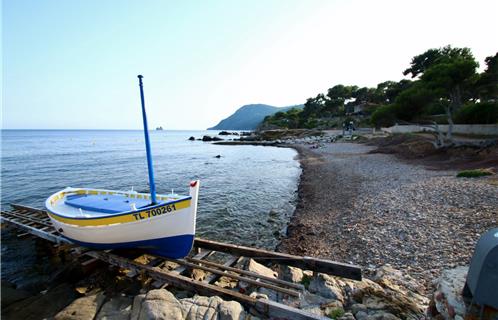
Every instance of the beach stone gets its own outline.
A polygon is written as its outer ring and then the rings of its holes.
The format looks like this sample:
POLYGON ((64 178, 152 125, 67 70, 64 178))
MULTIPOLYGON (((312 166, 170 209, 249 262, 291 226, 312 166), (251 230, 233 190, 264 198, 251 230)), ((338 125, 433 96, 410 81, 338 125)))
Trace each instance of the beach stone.
POLYGON ((99 293, 79 298, 72 302, 71 304, 55 315, 54 320, 93 320, 98 311, 102 305, 105 299, 105 295, 101 292, 99 293))
POLYGON ((302 310, 307 312, 313 314, 321 316, 325 316, 325 313, 323 309, 322 309, 318 306, 308 306, 302 309, 302 310))
POLYGON ((283 280, 289 281, 294 283, 298 283, 302 281, 303 277, 303 270, 299 268, 294 267, 290 266, 282 265, 280 267, 280 274, 283 280))
POLYGON ((258 274, 264 276, 277 279, 277 273, 271 269, 259 263, 252 259, 249 259, 247 263, 247 270, 258 274))
POLYGON ((366 311, 360 311, 355 314, 355 318, 358 320, 366 320, 368 317, 368 315, 366 311))
POLYGON ((339 301, 335 300, 333 300, 319 306, 323 309, 324 309, 325 314, 329 314, 334 311, 340 309, 338 310, 342 310, 344 313, 344 308, 343 304, 339 301))
POLYGON ((319 273, 314 277, 310 283, 309 288, 308 288, 310 292, 315 293, 324 297, 327 298, 338 300, 342 302, 344 301, 343 293, 341 288, 335 278, 325 274, 319 273))
POLYGON ((97 320, 126 320, 130 318, 131 310, 132 299, 129 297, 115 297, 108 301, 104 304, 95 318, 97 320))
POLYGON ((206 272, 202 270, 198 269, 192 269, 190 272, 190 277, 195 280, 199 281, 203 281, 206 277, 206 272))
POLYGON ((367 311, 367 307, 363 304, 359 303, 354 303, 356 304, 351 305, 351 312, 354 314, 356 314, 361 311, 367 311))
POLYGON ((336 320, 356 320, 356 319, 352 313, 350 312, 345 312, 343 316, 340 317, 336 320))
POLYGON ((390 284, 394 284, 399 287, 401 286, 406 288, 411 291, 421 294, 424 292, 424 287, 421 282, 416 280, 407 274, 403 273, 399 270, 395 269, 390 265, 386 264, 377 269, 373 278, 373 281, 385 286, 389 286, 390 284))
POLYGON ((195 297, 182 299, 180 301, 183 311, 185 315, 185 319, 190 320, 217 319, 218 315, 218 308, 219 304, 224 301, 220 297, 216 296, 209 297, 196 295, 195 297))
POLYGON ((139 318, 142 303, 145 299, 146 294, 140 294, 136 296, 135 297, 133 301, 132 308, 132 309, 130 317, 130 320, 138 320, 139 318))
POLYGON ((168 319, 177 320, 184 319, 182 304, 176 299, 172 293, 164 289, 154 289, 156 290, 151 290, 146 294, 145 299, 141 304, 141 308, 138 319, 141 320, 164 319, 168 319))
POLYGON ((440 277, 436 283, 436 289, 433 296, 433 299, 437 313, 445 319, 454 319, 458 316, 463 318, 466 312, 466 308, 464 300, 463 301, 462 291, 464 287, 468 270, 468 267, 461 266, 456 268, 443 270, 440 277))
POLYGON ((252 292, 249 296, 256 299, 265 299, 269 300, 268 295, 261 293, 254 291, 256 292, 252 292))
POLYGON ((242 320, 246 318, 246 314, 242 306, 239 302, 233 301, 224 301, 219 304, 219 320, 242 320))

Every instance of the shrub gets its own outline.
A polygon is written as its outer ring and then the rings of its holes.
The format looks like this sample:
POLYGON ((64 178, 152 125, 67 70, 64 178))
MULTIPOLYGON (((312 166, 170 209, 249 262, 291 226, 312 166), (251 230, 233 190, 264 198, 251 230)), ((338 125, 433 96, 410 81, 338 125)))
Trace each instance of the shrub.
POLYGON ((498 102, 486 102, 482 103, 469 103, 464 106, 459 110, 455 116, 455 123, 466 124, 493 124, 498 123, 498 102))
POLYGON ((345 312, 344 311, 342 308, 334 308, 330 313, 329 311, 328 317, 332 319, 337 319, 343 316, 345 312))
POLYGON ((378 107, 371 117, 371 122, 376 128, 393 126, 396 122, 396 106, 394 105, 386 105, 384 106, 378 107))
POLYGON ((304 274, 303 277, 300 282, 307 290, 309 286, 312 279, 312 277, 308 275, 304 274))
POLYGON ((466 170, 462 171, 457 174, 457 177, 464 177, 469 178, 485 176, 493 175, 493 171, 489 169, 475 169, 473 170, 466 170))

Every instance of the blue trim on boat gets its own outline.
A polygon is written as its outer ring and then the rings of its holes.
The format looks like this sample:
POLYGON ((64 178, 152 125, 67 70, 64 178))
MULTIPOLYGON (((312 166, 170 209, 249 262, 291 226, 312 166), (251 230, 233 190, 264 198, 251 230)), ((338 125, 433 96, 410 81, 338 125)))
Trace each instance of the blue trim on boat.
MULTIPOLYGON (((125 212, 118 214, 113 214, 110 216, 117 216, 126 215, 138 212, 142 212, 146 209, 154 209, 162 206, 167 205, 173 204, 188 200, 191 200, 192 198, 191 196, 187 196, 187 197, 177 200, 169 202, 165 202, 152 206, 145 208, 140 208, 135 211, 131 211, 125 212)), ((47 208, 47 209, 50 213, 63 218, 75 219, 79 220, 94 219, 102 219, 109 218, 110 214, 106 215, 93 217, 89 218, 87 217, 65 216, 55 212, 47 208)))
POLYGON ((113 249, 136 248, 147 250, 149 252, 161 256, 176 259, 186 257, 192 248, 194 239, 194 235, 182 235, 178 236, 175 236, 163 238, 138 241, 119 243, 106 244, 85 242, 75 240, 64 236, 64 237, 72 242, 85 247, 93 248, 103 250, 113 249))

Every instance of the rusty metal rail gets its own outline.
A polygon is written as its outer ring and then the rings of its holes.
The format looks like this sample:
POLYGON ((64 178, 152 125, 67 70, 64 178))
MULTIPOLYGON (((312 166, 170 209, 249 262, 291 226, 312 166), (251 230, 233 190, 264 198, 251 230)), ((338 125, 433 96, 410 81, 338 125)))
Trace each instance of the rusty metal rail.
MULTIPOLYGON (((303 285, 289 282, 284 280, 261 275, 241 268, 239 264, 245 258, 251 258, 258 261, 275 265, 285 265, 298 267, 304 269, 357 280, 361 280, 361 269, 356 266, 310 257, 303 257, 242 246, 196 238, 191 256, 184 259, 169 259, 144 253, 138 255, 146 256, 148 263, 142 263, 143 259, 133 259, 122 255, 117 251, 97 251, 72 245, 74 250, 92 259, 97 259, 118 267, 129 269, 131 275, 146 274, 157 282, 158 286, 170 285, 197 293, 209 295, 217 295, 227 299, 238 301, 246 307, 255 309, 263 315, 274 318, 305 319, 321 319, 322 317, 267 299, 256 299, 242 292, 216 285, 215 281, 221 277, 246 283, 255 289, 262 288, 275 292, 277 297, 282 298, 290 297, 299 298, 304 291, 303 285), (203 280, 196 280, 186 276, 187 271, 196 269, 204 271, 207 275, 203 280), (217 253, 222 253, 227 258, 221 262, 210 258, 217 253), (170 261, 179 266, 171 270, 164 267, 170 261)), ((23 235, 28 234, 59 244, 71 244, 71 242, 63 237, 53 228, 49 218, 44 210, 17 204, 11 204, 12 210, 1 210, 1 221, 17 228, 23 235)))

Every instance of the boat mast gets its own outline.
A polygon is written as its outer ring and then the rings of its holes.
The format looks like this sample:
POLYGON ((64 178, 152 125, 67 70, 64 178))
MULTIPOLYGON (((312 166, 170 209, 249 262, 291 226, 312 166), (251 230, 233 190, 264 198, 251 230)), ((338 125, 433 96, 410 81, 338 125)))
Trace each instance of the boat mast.
POLYGON ((147 158, 148 170, 151 199, 151 205, 156 204, 156 193, 154 180, 153 167, 151 152, 149 137, 147 121, 145 107, 143 87, 142 79, 143 77, 142 75, 138 75, 139 81, 141 101, 142 111, 143 123, 145 139, 146 150, 147 158))

